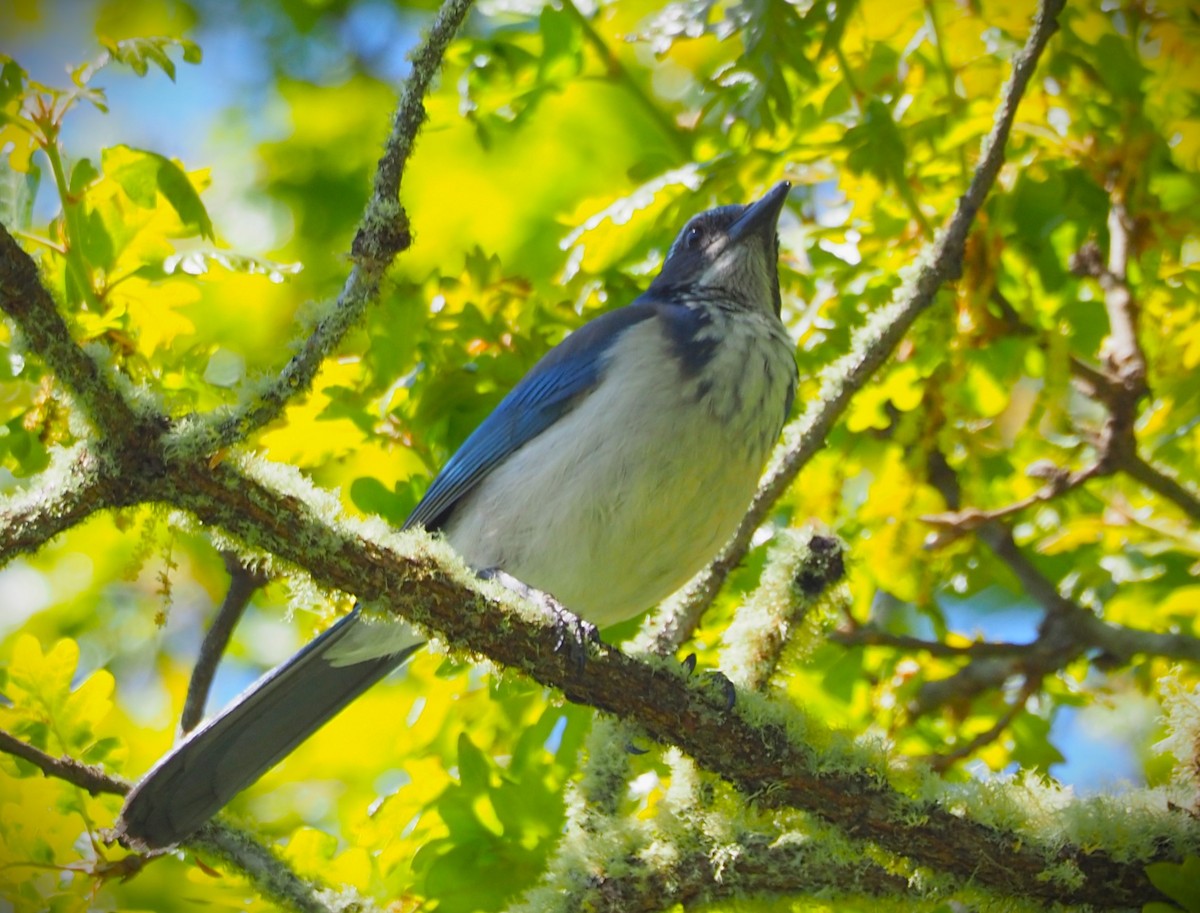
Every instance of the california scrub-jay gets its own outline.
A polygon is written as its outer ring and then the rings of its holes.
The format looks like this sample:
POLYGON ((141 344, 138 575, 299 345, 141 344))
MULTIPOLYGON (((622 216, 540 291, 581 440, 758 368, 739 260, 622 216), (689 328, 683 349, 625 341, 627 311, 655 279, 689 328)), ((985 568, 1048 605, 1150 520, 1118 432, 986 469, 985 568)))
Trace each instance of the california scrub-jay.
MULTIPOLYGON (((715 555, 741 520, 791 405, 798 379, 792 343, 781 321, 776 224, 790 186, 782 181, 755 204, 718 207, 690 219, 670 248, 660 273, 631 305, 603 314, 572 333, 538 362, 451 458, 404 525, 440 532, 472 568, 505 573, 553 597, 599 629, 632 617, 676 590, 715 555)), ((184 839, 373 683, 405 661, 423 643, 420 635, 398 620, 371 621, 356 609, 256 683, 228 709, 184 740, 136 785, 127 800, 117 829, 134 845, 162 847, 184 839)))

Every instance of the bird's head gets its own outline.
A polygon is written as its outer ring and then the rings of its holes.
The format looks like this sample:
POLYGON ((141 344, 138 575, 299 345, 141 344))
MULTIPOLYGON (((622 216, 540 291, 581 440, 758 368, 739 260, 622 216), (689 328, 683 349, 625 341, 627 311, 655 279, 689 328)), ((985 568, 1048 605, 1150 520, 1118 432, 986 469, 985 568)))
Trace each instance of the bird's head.
POLYGON ((719 302, 728 301, 739 307, 771 309, 778 316, 782 306, 777 272, 778 248, 776 224, 791 184, 784 181, 777 184, 761 199, 748 205, 729 205, 708 210, 690 219, 669 250, 661 271, 648 290, 671 296, 679 295, 719 302))

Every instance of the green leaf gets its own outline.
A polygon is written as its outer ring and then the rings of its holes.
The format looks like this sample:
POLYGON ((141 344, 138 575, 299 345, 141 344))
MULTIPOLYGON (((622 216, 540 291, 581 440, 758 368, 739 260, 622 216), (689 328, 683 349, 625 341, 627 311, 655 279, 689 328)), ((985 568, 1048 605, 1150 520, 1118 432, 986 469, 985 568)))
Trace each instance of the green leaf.
POLYGON ((214 238, 214 229, 206 210, 198 194, 185 173, 173 162, 162 157, 157 175, 159 189, 186 225, 193 226, 202 237, 210 239, 214 238))
POLYGON ((5 61, 0 69, 0 108, 7 107, 13 102, 21 98, 25 91, 26 72, 15 61, 4 55, 0 55, 0 60, 5 61))
POLYGON ((106 716, 111 708, 113 676, 105 670, 98 670, 72 689, 79 656, 78 646, 74 640, 63 638, 44 654, 40 644, 32 635, 25 634, 18 637, 14 645, 4 693, 11 705, 0 709, 0 727, 11 729, 35 746, 54 753, 83 754, 94 744, 94 725, 106 716))
POLYGON ((206 382, 215 386, 224 387, 234 387, 245 378, 245 358, 240 354, 221 346, 210 357, 206 365, 203 376, 206 382))
POLYGON ((301 273, 303 265, 297 262, 289 263, 275 261, 224 250, 190 250, 185 253, 175 254, 162 261, 145 264, 136 270, 137 275, 150 280, 158 280, 175 275, 199 276, 207 274, 213 266, 217 266, 234 273, 265 276, 273 283, 285 282, 287 278, 301 273))
POLYGON ((861 123, 847 130, 842 143, 849 149, 846 160, 848 166, 855 172, 871 174, 883 183, 897 186, 902 182, 907 152, 905 143, 888 107, 877 98, 873 98, 867 103, 861 123))
POLYGON ((7 467, 19 477, 29 477, 45 469, 49 462, 49 451, 38 435, 24 427, 24 414, 13 419, 0 428, 0 452, 6 450, 15 461, 15 465, 11 464, 7 467))
POLYGON ((461 785, 466 789, 473 792, 486 790, 489 782, 489 761, 483 753, 471 740, 465 732, 459 735, 458 744, 458 765, 461 785))
POLYGON ((539 16, 539 26, 543 40, 543 53, 538 60, 539 80, 545 83, 561 83, 575 76, 579 71, 582 64, 582 37, 575 21, 563 10, 546 5, 539 16))
POLYGON ((211 239, 214 235, 213 226, 199 195, 182 169, 172 161, 156 153, 124 146, 116 146, 103 150, 102 163, 106 174, 117 182, 134 203, 143 208, 154 208, 157 204, 157 194, 160 192, 186 225, 193 228, 203 237, 211 239))
POLYGON ((40 179, 40 170, 31 163, 29 171, 21 172, 11 166, 8 155, 0 155, 0 224, 23 230, 31 228, 33 207, 40 179))
POLYGON ((102 150, 102 166, 106 175, 116 182, 133 202, 142 208, 153 209, 157 202, 159 155, 121 145, 102 150))
POLYGON ((85 763, 98 764, 105 762, 115 752, 123 747, 122 741, 115 737, 108 737, 97 740, 85 750, 81 758, 85 763))
POLYGON ((1102 36, 1097 49, 1097 55, 1105 64, 1098 69, 1098 75, 1117 95, 1140 102, 1143 96, 1142 85, 1148 71, 1132 54, 1128 40, 1111 33, 1102 36))
POLYGON ((359 477, 350 484, 350 495, 352 503, 365 513, 380 516, 396 528, 401 527, 415 503, 411 487, 405 484, 400 485, 394 490, 390 490, 375 477, 359 477))
POLYGON ((1200 174, 1170 172, 1156 174, 1151 180, 1151 190, 1159 199, 1166 211, 1174 213, 1192 213, 1200 206, 1200 174))
POLYGON ((1163 862, 1150 864, 1145 869, 1152 884, 1175 902, 1188 913, 1200 913, 1200 857, 1189 856, 1180 864, 1163 862))
POLYGON ((89 158, 82 158, 76 163, 71 172, 69 183, 69 192, 74 196, 80 196, 87 187, 101 175, 89 158))
POLYGON ((1050 741, 1050 722, 1039 715, 1025 711, 1018 714, 1009 728, 1014 742, 1012 758, 1026 768, 1033 768, 1048 771, 1052 765, 1062 763, 1065 759, 1061 753, 1050 741))
POLYGON ((818 59, 840 45, 847 24, 859 5, 858 0, 835 0, 826 4, 813 4, 808 16, 823 14, 830 17, 817 55, 818 59))
POLYGON ((82 235, 82 253, 89 263, 96 267, 107 269, 111 267, 114 259, 114 246, 108 232, 101 215, 98 211, 90 210, 82 221, 83 230, 82 235))
POLYGON ((168 55, 168 50, 172 48, 181 48, 184 62, 195 64, 200 63, 202 56, 201 49, 193 41, 162 36, 158 37, 135 37, 114 42, 102 40, 113 60, 129 67, 139 76, 145 76, 151 63, 161 69, 173 82, 175 77, 175 65, 168 55))

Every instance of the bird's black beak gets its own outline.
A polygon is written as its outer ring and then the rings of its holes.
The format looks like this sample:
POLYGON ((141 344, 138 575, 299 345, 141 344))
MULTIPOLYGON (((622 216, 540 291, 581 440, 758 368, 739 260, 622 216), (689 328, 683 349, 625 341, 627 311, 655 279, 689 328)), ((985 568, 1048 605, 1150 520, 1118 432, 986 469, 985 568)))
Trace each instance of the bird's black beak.
POLYGON ((730 228, 728 234, 729 244, 737 244, 742 240, 756 234, 769 238, 773 236, 778 219, 791 185, 789 181, 780 181, 766 195, 756 202, 747 206, 744 212, 730 228))

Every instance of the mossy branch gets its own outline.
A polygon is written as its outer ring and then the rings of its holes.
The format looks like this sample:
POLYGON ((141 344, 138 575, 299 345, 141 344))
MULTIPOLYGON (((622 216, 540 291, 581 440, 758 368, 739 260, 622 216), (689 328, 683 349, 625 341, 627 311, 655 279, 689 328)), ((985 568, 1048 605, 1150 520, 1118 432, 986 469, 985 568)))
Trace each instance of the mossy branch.
POLYGON ((729 573, 742 561, 757 529, 803 468, 824 445, 825 439, 857 393, 890 356, 918 317, 928 309, 942 285, 959 277, 967 234, 1004 161, 1004 150, 1021 97, 1051 36, 1056 32, 1065 0, 1041 0, 1031 33, 1015 60, 971 181, 949 221, 915 264, 914 271, 897 291, 891 302, 874 314, 857 335, 852 350, 822 372, 820 391, 801 416, 786 427, 784 437, 741 525, 720 555, 657 615, 645 637, 652 638, 659 652, 671 653, 690 637, 703 613, 712 602, 729 573))
MULTIPOLYGON (((243 874, 262 896, 298 913, 331 913, 331 909, 317 897, 318 888, 301 877, 267 847, 240 830, 218 822, 210 822, 184 844, 188 849, 225 864, 243 874)), ((0 729, 0 751, 33 764, 45 775, 78 786, 93 795, 106 794, 125 796, 132 786, 128 781, 110 774, 95 765, 89 765, 70 758, 52 756, 0 729)), ((124 877, 130 877, 143 863, 130 863, 122 862, 124 877)))
MULTIPOLYGON (((296 390, 307 388, 318 365, 369 300, 388 261, 408 241, 394 191, 374 209, 381 235, 355 243, 356 266, 347 286, 355 290, 342 313, 342 299, 310 339, 311 346, 275 381, 276 400, 263 400, 209 425, 203 419, 172 434, 142 434, 154 415, 137 413, 71 339, 28 259, 4 232, 0 242, 0 301, 25 333, 26 339, 80 402, 92 421, 138 445, 105 450, 124 487, 109 492, 98 482, 81 486, 110 503, 165 502, 307 571, 322 586, 350 592, 440 633, 451 646, 517 669, 577 700, 624 718, 661 742, 677 745, 703 767, 725 779, 762 809, 787 808, 813 814, 848 836, 951 878, 957 885, 976 885, 1037 902, 1127 907, 1158 897, 1143 870, 1148 861, 1177 861, 1200 845, 1192 820, 1168 811, 1142 812, 1136 847, 1100 831, 1057 831, 1023 811, 1017 799, 989 794, 986 785, 960 785, 962 799, 934 799, 935 785, 914 773, 912 794, 897 789, 882 754, 854 746, 849 739, 818 730, 799 714, 748 691, 731 708, 723 691, 690 678, 670 660, 639 661, 611 648, 591 646, 587 662, 548 648, 559 635, 550 622, 492 584, 480 584, 445 550, 419 534, 371 536, 338 520, 332 501, 277 466, 270 478, 249 460, 211 461, 209 455, 276 415, 296 390)), ((731 568, 767 509, 826 435, 852 395, 884 360, 944 282, 956 272, 967 228, 994 178, 1017 101, 1062 6, 1061 0, 1045 0, 1029 43, 1017 63, 972 186, 907 291, 873 320, 860 345, 827 375, 818 405, 795 425, 736 542, 721 560, 731 568)), ((470 0, 448 0, 434 28, 445 42, 465 14, 470 0)), ((377 187, 397 187, 407 150, 390 164, 381 164, 377 187)), ((49 525, 31 507, 22 514, 36 539, 49 525)), ((419 52, 411 87, 433 75, 419 52)), ((1086 820, 1090 806, 1078 802, 1066 810, 1086 820)), ((423 88, 409 114, 421 121, 423 88)), ((742 846, 764 846, 760 838, 743 834, 742 846)), ((442 53, 430 44, 433 66, 442 53)))
POLYGON ((783 532, 771 550, 759 586, 739 610, 725 634, 720 667, 738 686, 764 692, 775 673, 785 651, 810 649, 820 628, 819 623, 826 602, 849 605, 848 591, 841 583, 845 575, 845 547, 837 538, 808 530, 783 532), (809 636, 796 636, 805 629, 809 636))
POLYGON ((82 411, 100 441, 115 443, 118 447, 143 430, 144 423, 117 388, 110 374, 77 344, 50 294, 41 283, 36 265, 4 226, 0 223, 0 309, 10 317, 23 336, 26 347, 40 357, 69 392, 82 411))
POLYGON ((1143 870, 1146 861, 1177 860, 1197 842, 1196 834, 1180 833, 1174 817, 1165 811, 1144 822, 1143 852, 1108 846, 1104 840, 1089 834, 1088 851, 1066 838, 1048 838, 1010 809, 1005 823, 987 823, 932 800, 909 797, 890 786, 885 763, 808 727, 802 717, 748 692, 730 709, 723 691, 691 682, 673 661, 640 662, 612 649, 598 649, 581 667, 570 657, 546 648, 557 636, 545 617, 521 615, 522 606, 492 584, 480 586, 448 549, 419 534, 387 534, 388 542, 337 522, 336 499, 315 490, 285 466, 259 470, 254 462, 233 457, 216 464, 171 452, 161 439, 150 439, 141 454, 119 453, 130 461, 121 500, 169 503, 309 572, 318 583, 384 606, 441 633, 449 644, 515 668, 577 700, 626 718, 658 741, 676 745, 764 808, 789 807, 813 813, 856 839, 868 841, 967 884, 973 883, 1038 901, 1120 906, 1155 896, 1143 870), (157 474, 138 473, 146 459, 162 467, 157 474), (810 747, 814 740, 827 743, 819 750, 810 747))
POLYGON ((1136 854, 1089 836, 1088 850, 1061 835, 1051 840, 1007 805, 1004 824, 984 822, 934 800, 910 797, 891 787, 885 762, 829 734, 813 732, 798 714, 745 692, 731 709, 722 689, 693 682, 673 660, 638 661, 612 648, 596 648, 582 665, 564 652, 546 649, 559 636, 551 621, 491 584, 479 585, 448 549, 417 533, 394 535, 411 553, 324 520, 301 488, 282 492, 226 463, 216 467, 180 467, 164 493, 167 501, 305 569, 323 586, 348 592, 439 633, 450 647, 490 658, 582 702, 630 720, 657 741, 678 746, 704 768, 724 778, 761 807, 788 807, 810 812, 851 835, 956 879, 1040 902, 1085 903, 1111 908, 1142 902, 1156 893, 1144 874, 1146 862, 1174 860, 1200 847, 1200 836, 1166 812, 1150 817, 1144 827, 1155 832, 1136 854))
POLYGON ((277 418, 291 400, 308 391, 321 366, 351 328, 360 322, 367 308, 377 300, 380 282, 397 255, 412 246, 408 215, 398 199, 404 170, 426 116, 424 101, 449 44, 472 5, 473 0, 445 0, 425 36, 412 55, 412 69, 392 119, 392 126, 379 161, 373 187, 352 246, 353 266, 336 301, 325 308, 296 353, 273 380, 252 393, 241 406, 210 416, 191 416, 181 422, 177 446, 191 454, 211 454, 244 440, 249 434, 277 418))
POLYGON ((114 488, 102 470, 102 465, 93 450, 83 443, 55 452, 50 466, 35 479, 30 487, 0 499, 0 568, 18 555, 35 551, 59 533, 76 526, 93 514, 114 505, 114 488))
POLYGON ((551 884, 531 891, 526 901, 510 909, 510 913, 573 913, 582 909, 602 913, 653 913, 683 905, 688 909, 717 901, 778 896, 839 897, 839 901, 852 904, 855 899, 902 899, 909 911, 922 895, 903 875, 887 871, 881 864, 865 859, 849 862, 832 861, 814 841, 781 839, 776 835, 740 835, 725 845, 681 853, 666 867, 642 856, 622 860, 619 871, 591 871, 577 864, 565 869, 551 884))

